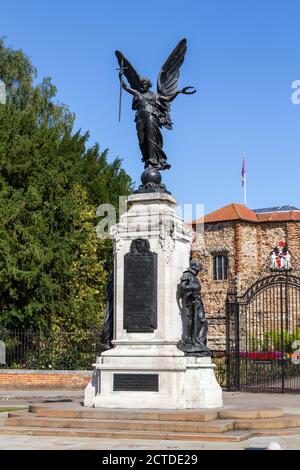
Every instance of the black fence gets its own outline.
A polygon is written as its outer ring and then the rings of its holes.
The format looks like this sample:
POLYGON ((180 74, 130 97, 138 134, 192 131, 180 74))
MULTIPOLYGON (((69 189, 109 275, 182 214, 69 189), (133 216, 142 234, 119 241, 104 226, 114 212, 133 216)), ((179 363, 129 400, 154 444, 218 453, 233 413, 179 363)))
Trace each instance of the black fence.
POLYGON ((275 272, 270 275, 259 280, 248 289, 244 295, 239 297, 229 296, 227 308, 227 382, 228 390, 240 390, 256 392, 300 392, 300 278, 292 275, 288 272, 275 272))
POLYGON ((215 350, 211 350, 212 356, 212 361, 215 365, 215 367, 214 371, 218 382, 223 389, 227 389, 228 378, 227 375, 227 362, 226 351, 215 350))
MULTIPOLYGON (((54 332, 41 332, 21 330, 8 330, 0 328, 0 368, 14 369, 49 370, 88 370, 92 369, 92 365, 104 349, 102 341, 103 333, 100 329, 94 329, 88 332, 84 331, 68 332, 64 331, 54 332)), ((212 351, 212 360, 216 367, 215 369, 216 377, 221 386, 225 388, 227 383, 227 363, 225 351, 212 351)))
POLYGON ((68 332, 64 331, 54 332, 42 332, 18 330, 8 330, 0 328, 0 368, 18 369, 77 370, 87 370, 92 369, 92 365, 103 350, 102 338, 103 334, 101 330, 93 329, 90 331, 84 331, 68 332))
POLYGON ((222 388, 226 389, 228 381, 227 372, 227 366, 226 341, 226 324, 227 316, 222 314, 216 315, 210 315, 207 317, 209 322, 209 328, 208 332, 210 338, 209 345, 212 355, 212 361, 215 365, 215 369, 214 369, 217 380, 222 388))

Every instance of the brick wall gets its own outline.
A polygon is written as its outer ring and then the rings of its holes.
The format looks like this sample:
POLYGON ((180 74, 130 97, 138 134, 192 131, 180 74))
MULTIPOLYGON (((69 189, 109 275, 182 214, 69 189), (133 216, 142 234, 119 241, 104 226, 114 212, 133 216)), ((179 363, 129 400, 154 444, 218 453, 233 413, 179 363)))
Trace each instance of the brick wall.
MULTIPOLYGON (((264 222, 259 223, 238 220, 223 222, 213 222, 204 224, 204 233, 195 233, 192 254, 192 258, 197 258, 203 263, 203 270, 200 276, 202 287, 202 295, 207 317, 224 316, 226 312, 226 301, 228 290, 235 290, 240 296, 259 279, 270 274, 270 263, 269 258, 271 250, 281 241, 286 241, 291 255, 294 275, 300 275, 300 223, 292 221, 264 222), (213 281, 213 273, 212 260, 214 254, 228 254, 228 281, 213 281)), ((225 349, 225 326, 220 323, 212 321, 209 329, 208 344, 213 349, 225 349)))
POLYGON ((200 275, 202 290, 202 296, 206 312, 207 318, 214 317, 215 319, 210 321, 210 325, 208 333, 208 346, 212 348, 221 350, 225 348, 225 323, 221 319, 225 315, 226 311, 225 307, 226 303, 227 294, 231 284, 231 280, 235 279, 236 271, 236 234, 235 225, 229 222, 205 224, 204 235, 196 233, 193 245, 192 257, 200 260, 203 266, 203 270, 200 275), (228 255, 228 271, 229 277, 227 281, 213 281, 213 254, 222 254, 228 255), (216 320, 220 317, 220 322, 216 320))
POLYGON ((200 260, 203 266, 203 270, 200 275, 200 279, 202 284, 202 293, 204 305, 207 306, 207 313, 215 316, 225 314, 224 307, 229 286, 229 281, 213 281, 213 255, 219 253, 223 253, 227 254, 229 261, 229 277, 232 278, 235 276, 235 246, 234 248, 235 232, 234 227, 231 222, 224 223, 208 224, 205 226, 204 239, 205 244, 201 239, 201 235, 196 234, 195 240, 193 244, 193 250, 192 257, 200 260))
POLYGON ((92 375, 92 371, 64 371, 24 370, 4 369, 0 369, 0 390, 23 389, 48 389, 71 390, 83 390, 90 380, 92 375))

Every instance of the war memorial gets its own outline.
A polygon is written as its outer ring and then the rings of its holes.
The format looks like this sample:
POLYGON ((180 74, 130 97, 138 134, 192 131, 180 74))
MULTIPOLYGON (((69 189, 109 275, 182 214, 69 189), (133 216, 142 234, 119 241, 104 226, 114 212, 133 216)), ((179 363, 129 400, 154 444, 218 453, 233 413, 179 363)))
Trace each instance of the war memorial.
POLYGON ((179 72, 187 50, 185 38, 174 49, 162 67, 157 80, 157 93, 150 91, 151 81, 140 76, 121 52, 115 51, 119 63, 121 87, 133 96, 132 108, 136 111, 135 120, 144 169, 139 189, 129 197, 129 211, 121 216, 119 223, 112 228, 114 239, 114 286, 113 307, 110 311, 114 319, 105 319, 111 324, 111 342, 113 347, 103 353, 96 364, 93 378, 85 391, 84 406, 122 408, 150 408, 165 409, 214 408, 222 406, 222 390, 216 380, 209 350, 206 344, 207 326, 201 295, 201 287, 197 276, 201 268, 200 262, 190 261, 192 233, 185 228, 183 220, 175 213, 176 201, 162 182, 160 171, 169 169, 170 165, 163 150, 162 127, 173 128, 170 116, 170 103, 180 94, 191 94, 196 91, 189 86, 178 91, 179 72), (130 86, 124 84, 123 75, 127 78, 130 86))

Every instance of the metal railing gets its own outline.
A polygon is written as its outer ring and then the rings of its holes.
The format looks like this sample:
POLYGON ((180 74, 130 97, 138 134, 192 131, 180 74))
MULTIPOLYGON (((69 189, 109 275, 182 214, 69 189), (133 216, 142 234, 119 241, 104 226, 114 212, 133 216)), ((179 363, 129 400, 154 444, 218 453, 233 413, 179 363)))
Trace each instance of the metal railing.
MULTIPOLYGON (((71 332, 61 331, 57 333, 52 332, 39 332, 28 330, 9 330, 0 328, 0 342, 2 345, 2 351, 0 363, 0 368, 16 369, 49 370, 88 370, 92 369, 92 365, 104 349, 102 341, 103 335, 102 330, 98 329, 94 329, 90 331, 81 331, 71 332)), ((212 360, 216 365, 215 371, 217 380, 222 387, 226 387, 226 362, 225 351, 212 351, 212 360)))
POLYGON ((221 387, 225 389, 227 388, 227 365, 226 352, 224 351, 215 350, 211 350, 212 356, 212 361, 215 365, 216 366, 214 370, 216 377, 217 380, 221 387))
POLYGON ((96 329, 89 331, 79 331, 69 332, 65 331, 53 332, 40 332, 24 330, 9 330, 0 328, 0 340, 2 347, 1 362, 0 367, 5 368, 27 369, 70 370, 85 370, 92 369, 92 365, 103 350, 102 337, 102 330, 96 329))
POLYGON ((300 393, 300 370, 297 353, 298 341, 300 341, 300 277, 291 275, 289 271, 275 271, 270 275, 259 279, 241 296, 229 295, 227 305, 227 343, 228 389, 256 392, 279 392, 300 393))

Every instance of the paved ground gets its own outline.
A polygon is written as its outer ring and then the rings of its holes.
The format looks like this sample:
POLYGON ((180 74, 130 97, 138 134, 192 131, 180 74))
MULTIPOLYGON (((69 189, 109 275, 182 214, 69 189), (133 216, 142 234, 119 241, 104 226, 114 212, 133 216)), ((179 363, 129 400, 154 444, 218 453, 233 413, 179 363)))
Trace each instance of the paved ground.
MULTIPOLYGON (((166 441, 128 440, 124 439, 120 440, 88 438, 76 438, 56 437, 0 435, 0 450, 33 449, 58 450, 62 449, 109 450, 169 450, 203 450, 207 449, 222 450, 233 450, 249 448, 264 448, 272 441, 277 441, 284 449, 300 449, 300 435, 290 436, 253 438, 249 440, 238 443, 194 442, 166 441)), ((230 393, 224 392, 224 403, 227 408, 280 407, 289 413, 300 414, 300 395, 284 394, 243 393, 243 392, 230 393)), ((82 392, 73 392, 36 390, 38 391, 18 391, 0 392, 0 407, 25 406, 32 402, 53 401, 67 401, 72 400, 81 401, 83 397, 82 392)), ((7 413, 0 413, 0 426, 3 426, 7 413)))
POLYGON ((262 393, 234 392, 223 392, 224 405, 227 407, 251 408, 256 407, 256 408, 261 407, 278 407, 283 409, 287 413, 291 413, 300 414, 300 394, 262 393))
POLYGON ((33 450, 108 450, 166 450, 170 452, 173 450, 243 450, 249 447, 255 449, 259 448, 263 449, 272 441, 278 442, 282 448, 290 450, 300 449, 300 436, 296 436, 259 438, 255 438, 239 443, 217 443, 209 442, 191 443, 176 441, 157 441, 135 440, 137 441, 123 439, 119 440, 88 438, 72 438, 58 437, 10 436, 0 436, 0 450, 18 450, 22 449, 33 450))

